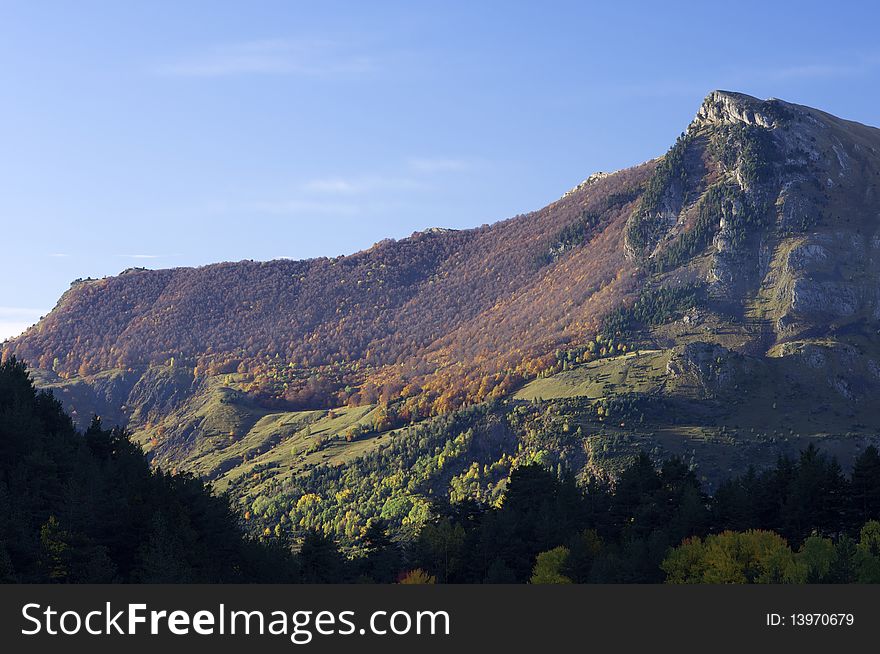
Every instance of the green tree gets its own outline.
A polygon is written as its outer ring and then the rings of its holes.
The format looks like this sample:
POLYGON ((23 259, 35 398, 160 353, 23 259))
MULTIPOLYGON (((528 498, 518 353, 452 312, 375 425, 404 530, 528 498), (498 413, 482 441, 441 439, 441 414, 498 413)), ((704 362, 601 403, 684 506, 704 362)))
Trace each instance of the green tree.
POLYGON ((40 533, 40 540, 43 552, 43 564, 49 581, 57 583, 67 581, 69 574, 71 552, 69 542, 69 534, 60 525, 56 518, 53 514, 41 528, 40 533))
POLYGON ((835 557, 827 579, 829 583, 833 583, 842 584, 855 582, 857 577, 856 561, 857 549, 857 542, 847 534, 842 534, 835 545, 835 557))
POLYGON ((14 567, 11 558, 3 541, 0 541, 0 583, 11 583, 16 581, 16 577, 14 567))
POLYGON ((661 567, 667 575, 667 583, 797 583, 803 581, 804 571, 796 563, 791 549, 782 537, 772 532, 759 530, 750 530, 746 532, 728 531, 708 536, 704 540, 697 538, 688 539, 668 554, 661 567))
POLYGON ((531 578, 529 583, 534 584, 571 584, 572 580, 564 574, 570 554, 570 550, 567 547, 559 546, 550 550, 538 554, 531 578))
POLYGON ((856 580, 860 583, 880 583, 880 521, 869 521, 861 529, 859 541, 857 545, 854 560, 856 571, 856 580))
POLYGON ((603 543, 595 529, 587 529, 577 535, 569 541, 568 546, 570 553, 566 566, 567 574, 577 583, 589 582, 594 563, 603 552, 603 543))
POLYGON ((807 538, 796 555, 796 562, 803 568, 802 572, 805 583, 825 583, 831 581, 832 572, 836 564, 837 552, 835 545, 831 539, 814 535, 807 538))
POLYGON ((516 573, 505 563, 503 559, 496 557, 489 566, 485 578, 483 579, 484 583, 493 584, 509 584, 517 582, 516 573))

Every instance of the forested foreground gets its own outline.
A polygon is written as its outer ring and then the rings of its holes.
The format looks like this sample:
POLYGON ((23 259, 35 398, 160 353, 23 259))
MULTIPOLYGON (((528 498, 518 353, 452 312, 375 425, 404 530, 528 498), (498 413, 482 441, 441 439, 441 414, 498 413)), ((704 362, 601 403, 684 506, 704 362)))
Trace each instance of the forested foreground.
POLYGON ((496 507, 469 501, 433 508, 433 517, 410 542, 400 543, 391 538, 381 520, 373 521, 361 536, 358 558, 345 558, 331 538, 312 532, 294 547, 282 535, 255 541, 245 536, 225 497, 214 496, 199 479, 150 470, 140 450, 119 429, 106 430, 96 421, 80 435, 53 396, 35 390, 23 365, 12 360, 0 365, 0 579, 6 582, 279 582, 477 583, 488 582, 578 583, 591 582, 880 582, 880 453, 869 447, 857 458, 848 477, 837 463, 811 446, 796 460, 780 459, 775 468, 729 480, 711 498, 704 493, 694 472, 679 460, 668 460, 658 470, 647 456, 641 456, 612 483, 595 480, 584 487, 535 465, 514 469, 501 502, 496 507))
POLYGON ((57 400, 45 392, 36 392, 24 366, 13 359, 0 365, 0 580, 7 582, 208 582, 291 581, 298 579, 297 561, 284 550, 244 539, 225 498, 213 496, 201 481, 185 475, 174 476, 151 470, 139 448, 119 429, 106 430, 96 420, 84 434, 79 434, 57 400))
POLYGON ((677 459, 664 462, 658 471, 644 454, 611 485, 597 481, 584 489, 536 466, 514 469, 501 507, 488 509, 474 505, 450 506, 441 517, 423 529, 409 553, 409 562, 440 582, 625 583, 880 583, 880 474, 880 453, 869 447, 856 459, 851 476, 845 476, 837 462, 810 446, 797 460, 781 459, 774 468, 760 473, 753 471, 724 483, 712 497, 705 495, 693 471, 677 459))

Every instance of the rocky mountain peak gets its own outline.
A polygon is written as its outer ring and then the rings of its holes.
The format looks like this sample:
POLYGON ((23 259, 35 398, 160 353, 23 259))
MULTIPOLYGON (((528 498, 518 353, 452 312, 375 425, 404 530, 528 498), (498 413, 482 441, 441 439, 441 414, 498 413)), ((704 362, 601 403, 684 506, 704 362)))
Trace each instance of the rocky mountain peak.
POLYGON ((705 284, 708 305, 762 326, 760 339, 748 336, 757 350, 813 334, 832 335, 861 328, 872 338, 880 315, 880 295, 876 290, 880 277, 878 223, 880 201, 875 190, 880 172, 880 131, 841 119, 819 110, 774 99, 762 100, 740 93, 713 91, 707 96, 687 130, 659 162, 627 224, 626 251, 648 273, 669 277, 665 284, 681 278, 705 284))
POLYGON ((732 125, 741 124, 769 128, 779 127, 791 110, 791 105, 775 99, 762 100, 745 94, 720 90, 710 92, 702 103, 692 124, 692 128, 710 127, 721 125, 732 125))

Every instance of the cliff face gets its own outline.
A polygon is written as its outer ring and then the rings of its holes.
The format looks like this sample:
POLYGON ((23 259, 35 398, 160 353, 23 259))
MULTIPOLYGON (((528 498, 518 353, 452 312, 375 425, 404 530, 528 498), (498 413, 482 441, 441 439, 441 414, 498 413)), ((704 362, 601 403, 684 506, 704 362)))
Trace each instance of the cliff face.
POLYGON ((707 97, 689 128, 667 157, 676 161, 663 179, 654 179, 656 201, 643 202, 627 226, 631 255, 647 267, 666 275, 675 270, 686 270, 707 283, 711 298, 733 314, 748 317, 766 326, 760 333, 768 351, 781 342, 812 335, 830 336, 876 320, 880 314, 880 195, 880 130, 839 119, 817 110, 776 100, 761 101, 741 94, 716 91, 707 97), (698 245, 676 256, 682 243, 698 245))
POLYGON ((717 90, 708 95, 699 109, 691 126, 697 129, 740 124, 760 127, 768 129, 773 129, 779 126, 786 110, 781 107, 788 104, 777 100, 762 101, 756 98, 740 93, 717 90))

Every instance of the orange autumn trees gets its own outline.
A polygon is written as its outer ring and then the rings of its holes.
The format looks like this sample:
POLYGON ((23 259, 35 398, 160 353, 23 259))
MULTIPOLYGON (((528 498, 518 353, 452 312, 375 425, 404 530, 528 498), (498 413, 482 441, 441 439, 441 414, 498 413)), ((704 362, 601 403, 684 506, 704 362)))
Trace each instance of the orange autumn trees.
POLYGON ((64 376, 89 376, 108 369, 174 364, 193 369, 195 376, 238 374, 249 378, 249 390, 267 400, 304 408, 407 400, 403 414, 426 415, 502 395, 552 364, 555 349, 576 346, 595 336, 602 317, 636 288, 636 269, 624 258, 623 229, 653 162, 585 183, 544 209, 472 230, 428 230, 399 241, 386 240, 351 256, 294 261, 245 261, 166 270, 131 269, 115 277, 75 282, 41 324, 4 346, 3 357, 16 356, 64 376))

